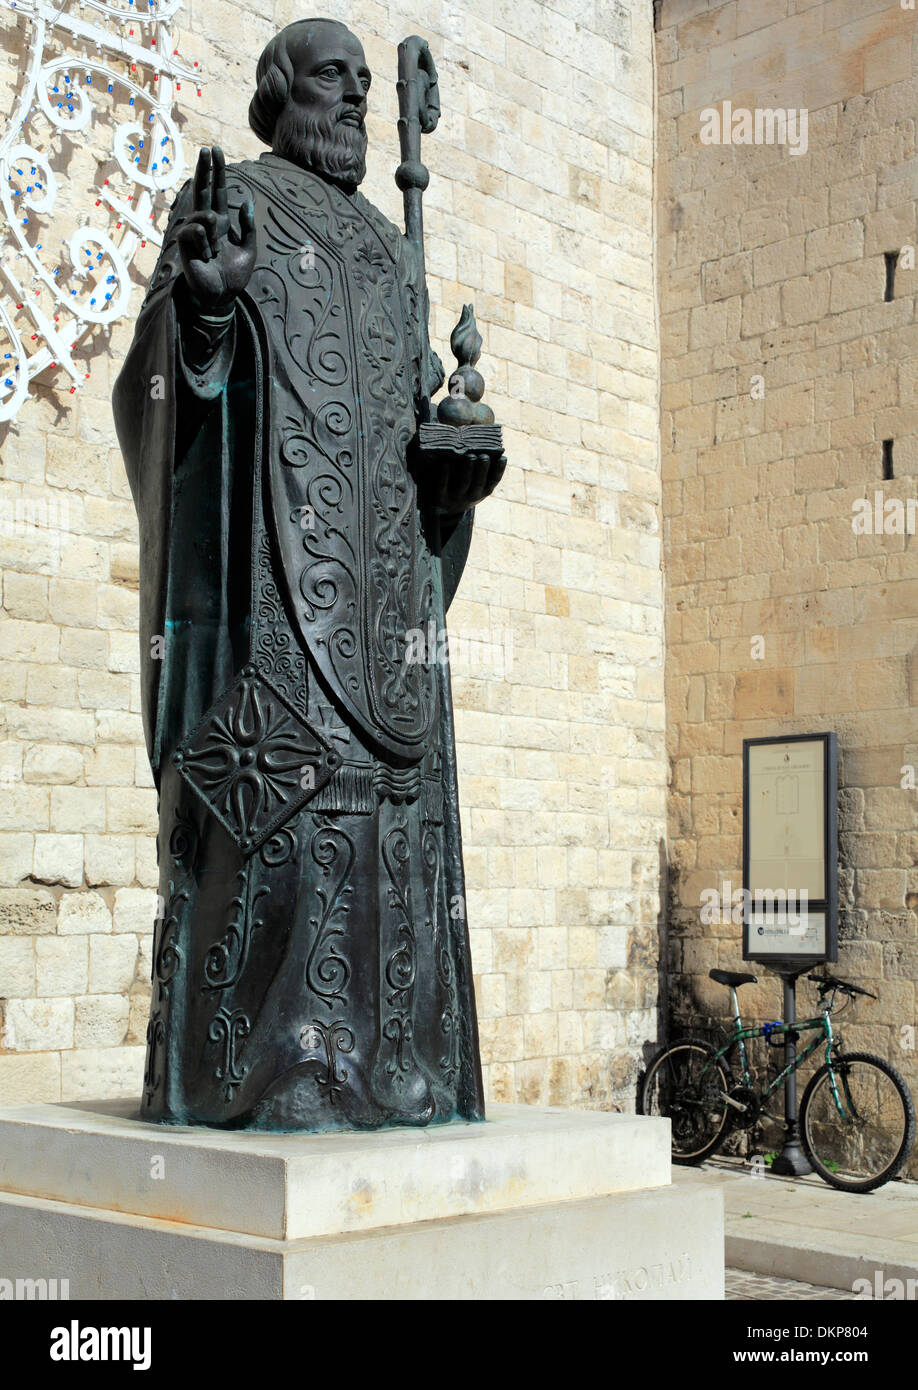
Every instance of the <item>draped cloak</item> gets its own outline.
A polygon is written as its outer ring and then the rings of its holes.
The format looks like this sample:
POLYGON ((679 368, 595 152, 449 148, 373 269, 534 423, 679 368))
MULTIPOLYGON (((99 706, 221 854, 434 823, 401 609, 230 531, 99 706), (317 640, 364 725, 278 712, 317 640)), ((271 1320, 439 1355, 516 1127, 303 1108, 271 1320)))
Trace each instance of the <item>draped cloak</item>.
POLYGON ((179 194, 112 404, 139 520, 142 699, 145 739, 159 795, 160 916, 156 922, 142 1115, 150 1120, 275 1130, 313 1130, 484 1118, 465 903, 448 670, 416 636, 440 632, 468 552, 473 514, 438 519, 424 513, 409 464, 410 445, 443 371, 428 343, 426 289, 415 247, 360 194, 350 195, 279 156, 266 154, 226 170, 230 219, 246 200, 255 205, 256 269, 234 309, 207 319, 189 302, 175 236, 192 207, 190 184, 179 194))

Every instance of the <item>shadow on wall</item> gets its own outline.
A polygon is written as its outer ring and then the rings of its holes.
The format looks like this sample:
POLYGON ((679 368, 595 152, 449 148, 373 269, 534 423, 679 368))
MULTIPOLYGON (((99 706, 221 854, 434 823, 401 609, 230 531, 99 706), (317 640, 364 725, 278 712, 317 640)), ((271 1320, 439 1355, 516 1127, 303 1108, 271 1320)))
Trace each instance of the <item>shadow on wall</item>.
POLYGON ((669 932, 668 928, 671 906, 668 894, 669 868, 665 838, 658 839, 658 862, 659 908, 657 923, 657 994, 656 998, 657 1038, 645 1040, 641 1052, 641 1064, 634 1079, 634 1108, 637 1113, 639 1095, 645 1070, 651 1058, 671 1036, 669 1025, 669 982, 671 975, 669 952, 669 932))

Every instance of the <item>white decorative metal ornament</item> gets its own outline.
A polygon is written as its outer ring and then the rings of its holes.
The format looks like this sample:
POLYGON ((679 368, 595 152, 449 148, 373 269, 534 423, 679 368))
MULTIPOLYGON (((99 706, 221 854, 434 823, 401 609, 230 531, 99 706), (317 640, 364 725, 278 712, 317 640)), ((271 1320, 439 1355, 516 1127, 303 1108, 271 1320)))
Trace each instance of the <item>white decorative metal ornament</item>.
POLYGON ((164 194, 178 185, 186 168, 173 107, 183 82, 200 95, 200 70, 177 59, 171 22, 182 0, 60 0, 0 0, 9 18, 0 21, 16 39, 18 25, 26 24, 18 92, 0 143, 0 422, 14 418, 40 373, 51 383, 55 369, 67 374, 71 394, 88 375, 87 364, 73 355, 100 326, 106 329, 128 310, 131 286, 130 268, 139 247, 163 242, 155 219, 165 205, 164 194), (97 167, 84 188, 64 182, 73 161, 88 153, 97 167), (73 222, 61 234, 54 221, 73 222), (72 195, 61 208, 61 190, 72 195))

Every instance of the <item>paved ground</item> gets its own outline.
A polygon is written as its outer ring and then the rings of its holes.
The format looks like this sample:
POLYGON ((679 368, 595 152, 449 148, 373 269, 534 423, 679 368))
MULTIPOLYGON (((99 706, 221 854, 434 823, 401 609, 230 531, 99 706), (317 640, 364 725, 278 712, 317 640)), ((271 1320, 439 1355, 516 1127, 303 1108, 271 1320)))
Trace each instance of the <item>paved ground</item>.
POLYGON ((855 1296, 849 1291, 817 1286, 796 1281, 769 1276, 765 1276, 729 1268, 725 1272, 725 1296, 727 1300, 764 1301, 824 1300, 852 1300, 855 1296))
MULTIPOLYGON (((891 1182, 873 1194, 859 1195, 837 1192, 815 1177, 781 1178, 766 1172, 758 1175, 741 1159, 713 1159, 698 1168, 675 1167, 673 1173, 674 1183, 719 1186, 724 1193, 726 1264, 731 1269, 821 1290, 830 1288, 848 1295, 863 1288, 855 1283, 862 1278, 883 1298, 887 1280, 912 1281, 910 1298, 918 1291, 918 1182, 891 1182)), ((822 1297, 822 1293, 735 1293, 727 1297, 822 1297)))

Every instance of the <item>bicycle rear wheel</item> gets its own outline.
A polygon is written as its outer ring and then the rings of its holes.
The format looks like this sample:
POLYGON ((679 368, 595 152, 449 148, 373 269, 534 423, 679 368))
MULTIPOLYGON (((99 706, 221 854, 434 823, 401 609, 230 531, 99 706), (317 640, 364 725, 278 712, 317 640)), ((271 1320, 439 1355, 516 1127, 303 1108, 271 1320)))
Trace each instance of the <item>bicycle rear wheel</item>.
POLYGON ((915 1110, 908 1087, 899 1072, 883 1059, 867 1053, 848 1053, 821 1067, 810 1079, 800 1105, 800 1133, 805 1155, 818 1175, 830 1185, 844 1191, 865 1193, 874 1190, 896 1176, 906 1164, 915 1136, 915 1110))
POLYGON ((673 1162, 686 1165, 699 1163, 719 1148, 728 1131, 729 1109, 725 1099, 731 1084, 726 1069, 710 1045, 696 1040, 685 1039, 676 1041, 663 1049, 651 1060, 644 1078, 639 1098, 639 1113, 667 1117, 671 1120, 673 1162))

